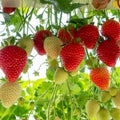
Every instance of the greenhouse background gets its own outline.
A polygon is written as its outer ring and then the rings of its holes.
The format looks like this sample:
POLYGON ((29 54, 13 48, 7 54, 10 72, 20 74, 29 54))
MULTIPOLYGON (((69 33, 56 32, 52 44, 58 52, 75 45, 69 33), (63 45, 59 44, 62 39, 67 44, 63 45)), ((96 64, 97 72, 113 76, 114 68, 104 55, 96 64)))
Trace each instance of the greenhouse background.
POLYGON ((1 0, 0 17, 0 70, 0 120, 120 120, 120 46, 120 1, 118 0, 1 0))

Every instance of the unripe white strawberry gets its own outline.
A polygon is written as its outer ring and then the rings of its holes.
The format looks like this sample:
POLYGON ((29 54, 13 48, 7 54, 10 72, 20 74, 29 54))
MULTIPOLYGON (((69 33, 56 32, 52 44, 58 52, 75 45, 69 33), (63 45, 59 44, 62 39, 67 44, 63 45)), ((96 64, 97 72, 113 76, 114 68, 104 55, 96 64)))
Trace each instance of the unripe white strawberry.
POLYGON ((20 39, 18 45, 19 43, 19 46, 25 50, 28 56, 31 54, 34 44, 33 40, 29 37, 22 37, 24 38, 20 39))
POLYGON ((44 48, 48 56, 50 56, 52 59, 56 59, 60 53, 61 49, 61 47, 62 43, 60 39, 54 36, 49 36, 51 37, 47 37, 44 41, 44 48))
POLYGON ((108 91, 102 91, 101 94, 100 99, 102 100, 100 101, 104 103, 110 100, 111 99, 111 95, 110 94, 108 91))
POLYGON ((86 112, 88 116, 88 118, 90 118, 91 119, 96 117, 96 115, 100 108, 100 106, 96 100, 88 100, 85 106, 86 112))
POLYGON ((0 97, 2 105, 6 108, 8 108, 12 106, 17 100, 20 96, 21 94, 21 88, 18 82, 7 82, 3 83, 0 87, 0 97))
POLYGON ((57 68, 55 72, 54 77, 55 84, 61 84, 65 82, 68 77, 68 73, 62 68, 57 68))
POLYGON ((120 110, 120 89, 117 93, 112 99, 113 104, 117 107, 115 108, 119 108, 120 110))
POLYGON ((110 113, 107 109, 103 108, 100 108, 100 109, 97 114, 96 116, 96 120, 110 120, 110 113))
POLYGON ((111 96, 115 96, 117 93, 118 89, 115 87, 111 87, 110 89, 109 87, 109 92, 111 96))
POLYGON ((111 112, 110 110, 111 117, 112 115, 113 120, 120 120, 120 109, 115 108, 112 108, 111 112))

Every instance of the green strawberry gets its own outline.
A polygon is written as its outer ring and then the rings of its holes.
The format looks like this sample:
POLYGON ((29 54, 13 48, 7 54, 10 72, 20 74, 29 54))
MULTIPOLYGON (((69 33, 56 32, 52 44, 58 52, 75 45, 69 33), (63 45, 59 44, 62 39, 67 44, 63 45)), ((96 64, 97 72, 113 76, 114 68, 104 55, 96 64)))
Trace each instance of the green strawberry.
POLYGON ((106 102, 110 100, 111 98, 111 96, 109 92, 107 91, 102 91, 101 96, 100 95, 101 102, 105 103, 106 102))
POLYGON ((120 110, 120 89, 112 99, 113 104, 117 107, 115 108, 119 108, 120 110))
POLYGON ((120 109, 116 108, 112 108, 112 110, 110 111, 111 117, 112 115, 113 120, 120 120, 120 109))
POLYGON ((33 40, 29 37, 24 37, 20 39, 18 45, 19 43, 19 46, 25 50, 28 56, 31 54, 34 44, 33 40))
POLYGON ((23 106, 25 102, 25 98, 24 97, 20 97, 18 100, 18 104, 19 106, 23 106))
POLYGON ((111 96, 115 96, 117 93, 118 89, 115 87, 111 87, 110 89, 109 87, 109 92, 111 96))
POLYGON ((86 112, 88 116, 88 118, 92 119, 95 118, 96 115, 100 108, 100 106, 96 100, 88 100, 85 106, 86 112))
POLYGON ((57 68, 55 72, 54 77, 55 84, 61 84, 65 82, 68 77, 68 73, 62 68, 57 68))
POLYGON ((35 105, 35 102, 34 101, 30 101, 29 105, 31 109, 33 109, 35 105))
POLYGON ((96 116, 96 120, 110 120, 110 113, 107 109, 103 108, 100 108, 100 109, 97 114, 96 116))

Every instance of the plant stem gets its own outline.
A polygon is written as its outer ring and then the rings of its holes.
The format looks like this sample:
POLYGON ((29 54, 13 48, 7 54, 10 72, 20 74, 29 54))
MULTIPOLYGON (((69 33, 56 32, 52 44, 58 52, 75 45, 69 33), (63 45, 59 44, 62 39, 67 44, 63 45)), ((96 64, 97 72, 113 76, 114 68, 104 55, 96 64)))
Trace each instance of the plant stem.
POLYGON ((73 115, 73 104, 71 91, 68 79, 67 80, 67 86, 69 91, 70 99, 71 109, 71 113, 70 120, 74 120, 72 119, 73 115))
POLYGON ((57 90, 57 85, 55 85, 54 88, 51 98, 48 105, 48 109, 47 120, 50 120, 50 108, 52 104, 54 101, 57 90))

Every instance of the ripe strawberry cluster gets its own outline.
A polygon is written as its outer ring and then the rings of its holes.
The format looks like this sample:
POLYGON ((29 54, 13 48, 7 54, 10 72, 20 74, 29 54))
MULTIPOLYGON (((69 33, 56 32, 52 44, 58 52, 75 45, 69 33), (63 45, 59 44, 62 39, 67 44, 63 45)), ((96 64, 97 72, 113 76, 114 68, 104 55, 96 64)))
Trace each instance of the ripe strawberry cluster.
POLYGON ((87 115, 90 120, 94 119, 99 120, 110 120, 112 118, 114 120, 119 120, 120 118, 120 101, 119 103, 120 99, 120 90, 114 87, 112 87, 107 91, 102 91, 100 95, 100 99, 99 102, 95 99, 91 99, 86 102, 85 108, 87 115), (106 107, 108 106, 105 106, 107 102, 112 102, 113 107, 109 108, 106 107))
POLYGON ((87 24, 77 29, 73 27, 67 27, 61 28, 58 32, 57 36, 55 36, 48 30, 41 30, 36 33, 34 39, 34 44, 35 48, 40 55, 44 55, 46 54, 53 59, 56 59, 59 55, 62 65, 67 72, 72 72, 77 69, 80 64, 82 61, 86 56, 89 58, 88 61, 91 62, 89 65, 92 69, 90 74, 90 78, 95 84, 96 85, 103 90, 107 90, 109 85, 110 75, 109 71, 107 70, 107 66, 111 67, 115 66, 117 61, 120 54, 119 42, 120 36, 120 23, 112 19, 107 19, 102 25, 100 31, 95 25, 91 24, 87 24), (86 49, 92 49, 96 51, 97 59, 101 60, 100 61, 95 63, 89 56, 85 55, 86 49), (105 63, 106 67, 101 66, 101 63, 105 63), (97 68, 92 66, 94 66, 94 64, 96 64, 97 68))
MULTIPOLYGON (((86 53, 86 49, 92 49, 96 50, 97 57, 107 66, 111 67, 115 66, 117 60, 120 54, 119 44, 120 34, 120 25, 117 21, 110 19, 111 20, 107 20, 102 24, 101 31, 101 32, 103 39, 102 41, 99 41, 100 35, 100 33, 98 29, 95 25, 91 24, 84 25, 80 28, 76 29, 72 27, 67 27, 61 28, 58 32, 57 36, 53 35, 51 31, 47 30, 41 30, 36 33, 35 33, 33 41, 29 38, 24 38, 19 40, 19 42, 18 46, 14 45, 9 45, 5 47, 0 50, 0 67, 4 73, 7 79, 7 81, 12 82, 16 82, 22 71, 26 68, 27 58, 30 54, 32 50, 33 46, 34 46, 39 55, 46 55, 52 59, 52 60, 56 60, 59 55, 61 62, 61 64, 63 68, 57 69, 55 75, 56 83, 57 84, 61 83, 58 78, 56 76, 61 76, 61 73, 64 74, 66 80, 68 76, 67 72, 72 73, 77 70, 78 70, 80 64, 86 56, 87 58, 89 54, 84 54, 86 53)), ((107 90, 109 85, 110 78, 110 74, 106 67, 101 66, 98 62, 96 62, 97 66, 98 67, 92 67, 90 74, 90 78, 96 86, 97 86, 103 90, 107 90)), ((90 66, 93 66, 94 62, 92 61, 90 66)), ((91 61, 91 60, 88 59, 88 61, 91 61)))

